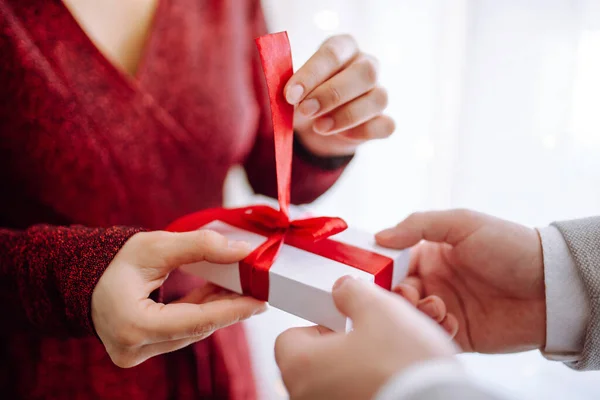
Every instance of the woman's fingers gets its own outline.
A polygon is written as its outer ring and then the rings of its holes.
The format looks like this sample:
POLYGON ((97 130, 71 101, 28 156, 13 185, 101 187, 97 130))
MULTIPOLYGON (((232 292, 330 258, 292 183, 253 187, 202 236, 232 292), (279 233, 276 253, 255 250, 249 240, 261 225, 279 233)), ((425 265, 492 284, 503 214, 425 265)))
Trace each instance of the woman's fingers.
POLYGON ((377 80, 377 66, 375 60, 369 57, 363 56, 346 68, 318 87, 305 98, 298 106, 298 111, 307 118, 312 118, 320 116, 333 110, 353 100, 370 91, 375 87, 377 80))
POLYGON ((239 261, 248 255, 251 250, 249 245, 245 242, 231 241, 224 236, 216 232, 209 230, 198 230, 196 231, 177 233, 171 233, 162 241, 158 242, 150 250, 157 257, 162 257, 166 261, 168 265, 174 268, 187 264, 203 261, 207 261, 217 263, 231 263, 239 261))
MULTIPOLYGON (((329 135, 341 132, 357 127, 374 118, 380 115, 386 107, 388 102, 387 92, 382 87, 377 87, 367 93, 337 108, 331 112, 323 116, 316 119, 313 126, 315 132, 325 135, 329 135)), ((382 133, 378 131, 373 131, 372 134, 377 137, 370 137, 365 139, 372 139, 381 138, 382 133)))
POLYGON ((170 304, 184 303, 197 304, 201 304, 222 299, 233 299, 243 296, 210 283, 207 283, 194 289, 183 297, 172 302, 170 304))
POLYGON ((137 355, 138 360, 140 360, 138 364, 146 360, 155 356, 172 352, 179 350, 197 342, 211 335, 214 332, 210 332, 204 338, 193 337, 176 340, 155 343, 143 346, 139 351, 137 355))
POLYGON ((149 297, 152 291, 161 286, 171 271, 181 265, 203 261, 218 263, 231 263, 243 259, 251 250, 247 243, 231 241, 214 231, 200 230, 181 233, 161 232, 143 232, 132 236, 119 251, 98 282, 92 296, 92 319, 97 333, 115 364, 124 367, 134 366, 149 356, 140 349, 160 342, 179 341, 174 344, 154 347, 153 354, 162 348, 175 349, 206 337, 216 330, 236 323, 266 310, 266 303, 252 298, 238 295, 212 285, 204 285, 192 291, 181 299, 168 305, 156 303, 149 297))
POLYGON ((119 367, 124 368, 132 368, 155 356, 175 351, 181 349, 202 339, 200 338, 185 338, 183 339, 154 343, 130 349, 116 353, 110 354, 112 362, 119 367))
POLYGON ((285 96, 287 100, 290 104, 296 105, 321 84, 333 76, 358 56, 359 52, 356 41, 350 35, 341 35, 328 38, 312 57, 291 77, 284 90, 285 96))
POLYGON ((130 264, 143 269, 144 277, 154 284, 147 287, 150 293, 162 284, 167 274, 174 269, 186 264, 204 261, 226 264, 236 262, 247 256, 251 250, 250 245, 244 242, 228 240, 225 236, 210 230, 198 230, 187 232, 177 233, 160 231, 139 233, 131 237, 115 258, 115 261, 130 264))
POLYGON ((112 340, 107 346, 107 350, 111 358, 116 365, 125 368, 133 367, 153 356, 177 350, 197 341, 204 339, 220 328, 228 326, 262 312, 266 309, 266 304, 252 298, 239 295, 212 285, 207 285, 191 292, 185 297, 167 305, 156 303, 149 299, 142 301, 141 316, 131 320, 127 329, 121 329, 114 332, 112 340))
POLYGON ((392 135, 395 130, 395 123, 393 119, 385 115, 379 115, 364 123, 347 130, 342 133, 343 136, 354 141, 363 142, 370 140, 383 139, 392 135))
POLYGON ((152 342, 171 340, 176 340, 189 337, 203 338, 217 329, 234 324, 266 310, 266 303, 260 301, 250 297, 240 296, 236 298, 221 299, 202 304, 193 304, 179 303, 166 305, 155 303, 148 307, 143 326, 152 342))

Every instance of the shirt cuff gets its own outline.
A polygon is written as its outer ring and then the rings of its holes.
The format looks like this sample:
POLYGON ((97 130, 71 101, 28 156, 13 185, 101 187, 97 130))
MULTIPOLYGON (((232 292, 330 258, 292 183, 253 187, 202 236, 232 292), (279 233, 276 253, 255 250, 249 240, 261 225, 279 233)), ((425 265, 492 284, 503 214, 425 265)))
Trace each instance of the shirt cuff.
POLYGON ((541 239, 543 251, 544 273, 546 296, 546 345, 542 353, 547 359, 565 362, 578 360, 582 351, 585 335, 590 313, 590 307, 583 283, 574 260, 563 237, 558 229, 552 225, 538 230, 541 239))
POLYGON ((420 392, 432 386, 443 385, 466 381, 467 377, 461 365, 454 359, 447 359, 443 360, 433 360, 414 365, 402 371, 387 382, 380 390, 373 400, 399 400, 412 397, 416 395, 420 392))

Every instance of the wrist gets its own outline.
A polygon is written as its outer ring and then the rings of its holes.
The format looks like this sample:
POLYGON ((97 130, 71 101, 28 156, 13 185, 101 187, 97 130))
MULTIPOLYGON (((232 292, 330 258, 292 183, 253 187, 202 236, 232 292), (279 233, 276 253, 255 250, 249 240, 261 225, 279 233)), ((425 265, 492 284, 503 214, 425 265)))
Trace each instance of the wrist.
POLYGON ((532 347, 536 350, 542 350, 546 347, 547 337, 547 323, 546 304, 545 299, 543 301, 539 301, 533 302, 532 308, 533 310, 532 315, 534 315, 534 321, 530 321, 535 328, 532 334, 531 342, 535 344, 532 347))
POLYGON ((318 152, 315 152, 313 148, 309 148, 301 138, 301 134, 296 132, 294 136, 294 155, 305 162, 311 165, 324 170, 337 170, 346 166, 354 158, 354 154, 334 156, 325 156, 318 152))

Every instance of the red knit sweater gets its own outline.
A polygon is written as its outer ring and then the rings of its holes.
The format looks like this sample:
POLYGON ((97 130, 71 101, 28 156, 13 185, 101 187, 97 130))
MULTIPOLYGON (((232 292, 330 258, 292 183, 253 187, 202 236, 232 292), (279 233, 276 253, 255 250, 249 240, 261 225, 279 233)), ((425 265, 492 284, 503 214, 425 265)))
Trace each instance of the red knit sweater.
MULTIPOLYGON (((240 325, 220 331, 193 347, 152 359, 135 368, 123 370, 113 365, 95 334, 90 317, 91 295, 95 284, 117 251, 138 228, 160 229, 182 214, 221 205, 224 176, 233 164, 243 164, 256 192, 275 196, 273 144, 263 80, 252 38, 266 32, 258 0, 161 0, 136 78, 123 75, 98 51, 59 0, 0 0, 0 291, 2 328, 0 332, 0 397, 10 399, 118 399, 255 398, 254 387, 246 343, 240 325)), ((304 151, 295 153, 292 198, 293 202, 310 202, 335 182, 344 167, 319 164, 304 151)), ((187 289, 176 274, 166 282, 170 292, 183 293, 187 289)))

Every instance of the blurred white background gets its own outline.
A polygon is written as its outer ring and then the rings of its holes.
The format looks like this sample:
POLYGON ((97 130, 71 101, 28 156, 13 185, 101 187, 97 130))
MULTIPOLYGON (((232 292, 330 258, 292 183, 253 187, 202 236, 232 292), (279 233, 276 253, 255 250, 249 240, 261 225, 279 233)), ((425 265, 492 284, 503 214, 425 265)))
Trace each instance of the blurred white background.
MULTIPOLYGON (((314 205, 319 213, 344 217, 349 223, 373 231, 394 224, 413 211, 434 208, 468 207, 534 226, 543 226, 554 220, 600 214, 600 0, 262 0, 271 31, 287 30, 292 44, 295 66, 299 67, 327 36, 337 33, 352 33, 365 51, 377 56, 381 64, 381 82, 390 92, 389 112, 397 122, 397 132, 391 140, 365 145, 339 183, 314 205)), ((546 361, 537 352, 505 356, 462 356, 470 372, 512 392, 522 399, 600 399, 600 373, 576 373, 559 364, 546 361)), ((274 309, 248 323, 263 399, 287 399, 274 363, 273 345, 276 335, 287 327, 304 324, 301 320, 274 309)), ((239 171, 233 174, 227 188, 228 198, 241 202, 245 194, 239 171)))

